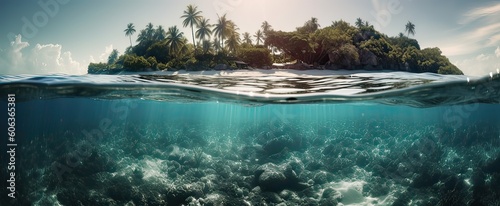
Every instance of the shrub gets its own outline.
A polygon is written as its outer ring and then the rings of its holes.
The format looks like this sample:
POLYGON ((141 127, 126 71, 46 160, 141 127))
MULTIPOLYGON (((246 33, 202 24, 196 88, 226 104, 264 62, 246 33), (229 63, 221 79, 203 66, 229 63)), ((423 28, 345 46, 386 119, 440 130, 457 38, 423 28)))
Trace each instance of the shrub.
POLYGON ((124 60, 124 64, 123 66, 127 69, 129 69, 133 71, 141 71, 146 69, 147 68, 151 68, 152 65, 143 57, 141 56, 139 57, 131 55, 127 55, 124 60))
POLYGON ((450 64, 449 65, 440 67, 438 71, 439 74, 448 74, 459 75, 463 75, 463 72, 454 65, 450 64))
POLYGON ((157 65, 157 69, 160 70, 164 70, 168 69, 167 65, 162 63, 160 63, 157 65))
POLYGON ((153 56, 151 56, 147 58, 147 62, 149 63, 151 68, 157 68, 158 63, 157 62, 156 58, 153 56))
POLYGON ((90 63, 88 67, 88 73, 90 74, 103 73, 110 69, 110 66, 108 64, 104 63, 90 63))
POLYGON ((270 66, 272 63, 272 58, 269 50, 265 48, 241 48, 240 52, 238 57, 243 61, 249 64, 250 66, 255 67, 270 66))

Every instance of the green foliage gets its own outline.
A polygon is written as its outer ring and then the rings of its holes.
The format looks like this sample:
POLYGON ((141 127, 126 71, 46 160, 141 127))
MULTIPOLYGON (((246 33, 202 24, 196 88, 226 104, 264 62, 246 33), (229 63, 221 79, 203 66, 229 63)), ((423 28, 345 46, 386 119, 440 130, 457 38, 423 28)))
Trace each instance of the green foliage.
POLYGON ((110 65, 115 64, 118 59, 118 50, 114 49, 110 54, 108 58, 108 62, 106 62, 110 65))
POLYGON ((167 42, 166 42, 169 47, 169 50, 171 54, 176 54, 180 52, 181 52, 182 47, 187 43, 184 41, 183 32, 179 32, 181 31, 175 26, 169 28, 167 34, 167 39, 166 37, 167 42))
MULTIPOLYGON (((183 69, 188 70, 192 70, 191 68, 195 66, 197 62, 197 61, 194 57, 190 57, 188 58, 177 58, 173 59, 166 64, 166 67, 169 69, 178 70, 183 69)), ((194 70, 196 70, 195 68, 194 70)))
POLYGON ((402 57, 402 62, 406 63, 405 64, 406 70, 409 71, 418 72, 417 67, 418 69, 418 59, 420 59, 420 53, 418 49, 412 46, 405 48, 402 57))
POLYGON ((315 33, 313 37, 315 41, 320 43, 325 47, 331 49, 335 47, 339 47, 345 44, 349 44, 352 43, 351 39, 353 38, 348 33, 344 33, 340 28, 336 28, 330 27, 321 30, 315 33))
POLYGON ((438 74, 442 74, 457 75, 463 75, 463 72, 456 67, 456 66, 452 64, 448 64, 448 65, 440 67, 438 71, 438 74))
MULTIPOLYGON (((220 64, 231 65, 235 59, 240 59, 248 63, 252 66, 260 67, 269 65, 273 62, 269 49, 280 54, 274 56, 275 61, 284 62, 299 60, 309 64, 318 65, 327 65, 331 69, 341 68, 346 69, 380 69, 401 70, 415 72, 432 72, 444 74, 462 74, 462 72, 445 57, 438 48, 430 48, 421 50, 418 41, 410 38, 401 33, 396 37, 389 37, 375 30, 372 25, 358 17, 354 27, 344 20, 334 21, 328 26, 321 29, 317 18, 313 17, 293 32, 275 31, 267 21, 263 22, 260 30, 255 33, 256 46, 252 45, 252 35, 247 32, 243 32, 243 39, 240 39, 239 29, 234 22, 228 19, 226 15, 218 16, 215 24, 211 25, 208 19, 203 18, 195 5, 188 5, 182 17, 184 27, 191 27, 191 33, 193 40, 193 44, 189 44, 183 33, 175 26, 169 28, 167 33, 161 25, 156 28, 151 22, 138 34, 137 39, 138 45, 128 47, 123 56, 118 57, 118 51, 114 50, 108 59, 108 64, 101 63, 97 64, 91 63, 88 68, 89 72, 116 70, 123 68, 135 71, 142 71, 146 69, 204 69, 220 64), (200 41, 196 47, 195 36, 200 41), (215 37, 213 41, 209 40, 213 33, 215 37)), ((415 25, 409 21, 404 27, 408 35, 415 35, 415 25)), ((134 24, 130 23, 124 31, 129 38, 136 32, 134 24)))
POLYGON ((184 11, 184 15, 180 17, 183 18, 184 18, 183 25, 185 27, 189 26, 191 27, 193 42, 194 45, 196 46, 195 38, 194 34, 194 30, 193 26, 195 25, 199 25, 202 18, 202 16, 200 15, 202 12, 197 10, 197 6, 192 5, 188 5, 186 10, 184 11))
POLYGON ((211 29, 212 25, 209 23, 209 19, 201 18, 198 25, 198 29, 196 32, 196 38, 198 38, 203 41, 206 37, 210 38, 212 34, 212 30, 211 29))
POLYGON ((338 65, 343 69, 349 69, 354 68, 352 67, 360 64, 358 51, 357 50, 355 46, 351 44, 345 44, 341 46, 330 51, 330 60, 332 64, 338 65))
POLYGON ((322 29, 318 31, 312 36, 312 40, 314 41, 321 46, 324 50, 328 51, 332 51, 337 49, 341 47, 346 44, 352 44, 352 40, 354 33, 354 28, 349 26, 350 27, 329 27, 322 29), (348 29, 346 30, 341 30, 343 29, 348 29))
POLYGON ((139 56, 145 56, 147 52, 148 48, 149 48, 156 42, 152 41, 146 40, 139 43, 130 50, 132 51, 128 54, 133 54, 139 56))
POLYGON ((408 21, 408 22, 405 26, 405 31, 409 34, 407 35, 413 34, 411 35, 415 35, 415 26, 412 22, 408 21))
POLYGON ((126 55, 124 61, 124 65, 123 63, 124 68, 129 69, 133 71, 143 71, 147 69, 152 67, 151 63, 143 57, 142 56, 126 55))
POLYGON ((232 21, 227 19, 226 14, 223 14, 225 15, 219 17, 216 24, 215 24, 213 29, 212 32, 219 38, 220 42, 220 46, 223 50, 224 46, 224 43, 226 38, 230 36, 232 31, 231 30, 231 24, 235 24, 232 21))
POLYGON ((427 48, 422 50, 421 51, 421 59, 418 60, 418 63, 420 70, 419 72, 430 72, 442 74, 458 74, 463 75, 463 73, 455 66, 449 61, 449 59, 442 55, 441 56, 442 52, 439 48, 427 48))
POLYGON ((247 43, 242 43, 241 45, 240 43, 240 48, 244 49, 245 48, 257 48, 251 44, 247 43))
POLYGON ((372 37, 370 40, 362 42, 360 46, 361 51, 362 50, 366 50, 372 53, 377 56, 378 64, 384 68, 389 69, 393 69, 398 66, 396 66, 398 58, 397 58, 393 56, 398 56, 398 54, 392 52, 393 50, 393 46, 386 41, 385 38, 382 38, 376 39, 372 37))
POLYGON ((420 51, 420 58, 416 61, 418 62, 419 70, 418 72, 437 72, 441 66, 445 66, 445 62, 442 55, 441 56, 441 51, 437 48, 427 48, 425 49, 420 51))
POLYGON ((318 22, 318 19, 314 17, 312 17, 312 18, 304 23, 304 26, 300 27, 297 28, 297 32, 305 34, 313 33, 318 30, 320 26, 318 22))
POLYGON ((412 46, 419 50, 420 50, 420 47, 418 41, 414 39, 409 38, 405 36, 401 36, 397 37, 392 37, 387 40, 391 43, 391 44, 396 45, 402 48, 406 48, 412 46))
POLYGON ((165 40, 160 42, 157 42, 150 46, 147 50, 145 56, 148 57, 154 57, 157 61, 163 63, 168 63, 166 62, 170 61, 169 52, 169 47, 165 40))
POLYGON ((387 58, 388 54, 392 49, 392 46, 384 39, 377 39, 371 38, 370 40, 366 41, 363 42, 360 47, 362 49, 366 49, 372 52, 380 58, 387 58))
POLYGON ((150 68, 156 68, 158 64, 155 57, 153 56, 151 56, 146 59, 150 66, 150 68))
POLYGON ((119 59, 118 57, 117 63, 113 64, 101 63, 91 63, 89 64, 87 72, 90 74, 111 74, 120 72, 122 69, 123 68, 121 64, 118 64, 118 62, 122 56, 119 59))
POLYGON ((309 44, 309 37, 310 36, 296 32, 269 31, 266 38, 265 43, 267 45, 271 45, 286 53, 288 55, 296 59, 308 62, 307 59, 310 59, 313 52, 312 45, 309 44))
POLYGON ((157 65, 157 69, 160 70, 164 70, 168 69, 168 66, 166 64, 160 63, 157 65))
POLYGON ((270 66, 272 63, 272 58, 269 50, 264 48, 244 48, 240 49, 238 57, 243 61, 249 64, 250 66, 255 67, 270 66))
POLYGON ((88 67, 88 72, 89 74, 104 73, 108 70, 111 69, 109 65, 105 63, 90 63, 88 67))
POLYGON ((337 28, 341 30, 346 31, 350 29, 351 25, 347 22, 343 20, 338 20, 340 21, 333 21, 331 27, 333 28, 337 28))
MULTIPOLYGON (((265 44, 274 46, 283 52, 288 56, 311 64, 314 63, 325 64, 328 60, 328 54, 332 52, 339 52, 340 47, 346 44, 352 44, 352 39, 357 29, 347 24, 340 23, 335 27, 329 27, 317 30, 316 32, 309 34, 305 34, 298 31, 294 32, 287 32, 277 31, 269 32, 265 44)), ((341 50, 346 51, 347 47, 341 50)))
POLYGON ((420 50, 412 46, 406 49, 402 56, 402 61, 406 63, 409 71, 414 72, 427 72, 443 74, 459 74, 457 75, 463 74, 459 69, 450 62, 448 58, 447 58, 441 54, 441 50, 438 48, 428 48, 420 50))
POLYGON ((447 58, 441 55, 441 51, 436 48, 420 50, 420 47, 417 41, 402 35, 390 38, 378 32, 367 23, 358 18, 357 27, 353 27, 348 23, 342 20, 333 22, 332 26, 317 30, 313 33, 307 30, 306 26, 299 28, 294 32, 287 32, 277 31, 269 32, 265 44, 274 46, 284 53, 284 56, 288 56, 311 64, 315 63, 324 64, 329 62, 330 68, 357 69, 383 69, 402 70, 414 72, 427 72, 453 74, 461 74, 461 71, 449 62, 447 58))
POLYGON ((129 36, 130 43, 131 45, 130 47, 132 47, 132 44, 131 36, 136 32, 135 27, 132 23, 130 23, 126 26, 128 27, 124 30, 126 36, 129 36))
POLYGON ((353 35, 351 30, 351 34, 353 37, 353 42, 359 46, 363 41, 366 41, 371 39, 375 39, 377 40, 383 37, 383 34, 382 34, 375 30, 373 26, 363 25, 362 26, 357 29, 359 30, 354 31, 354 33, 353 35))

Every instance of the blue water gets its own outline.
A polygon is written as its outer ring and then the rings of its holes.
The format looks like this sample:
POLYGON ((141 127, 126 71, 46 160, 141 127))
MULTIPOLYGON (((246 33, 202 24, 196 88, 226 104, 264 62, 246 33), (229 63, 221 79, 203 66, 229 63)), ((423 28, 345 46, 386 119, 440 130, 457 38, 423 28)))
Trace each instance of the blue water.
MULTIPOLYGON (((367 75, 320 78, 266 79, 255 81, 240 79, 236 82, 229 78, 141 75, 120 76, 0 76, 0 108, 8 108, 7 94, 16 94, 15 111, 16 124, 15 199, 9 197, 7 169, 9 157, 2 152, 2 205, 277 205, 455 205, 494 205, 499 203, 500 194, 500 85, 498 75, 475 79, 458 76, 419 75, 399 73, 392 75, 367 75)), ((7 115, 5 111, 0 116, 0 130, 7 132, 7 115)), ((0 148, 7 152, 7 135, 0 148)))

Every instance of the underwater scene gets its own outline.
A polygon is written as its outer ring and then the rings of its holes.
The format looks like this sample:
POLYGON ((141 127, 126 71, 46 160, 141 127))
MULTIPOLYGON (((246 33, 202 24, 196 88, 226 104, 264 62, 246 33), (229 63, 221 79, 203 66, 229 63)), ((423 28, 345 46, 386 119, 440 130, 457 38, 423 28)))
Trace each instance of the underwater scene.
POLYGON ((499 73, 473 80, 463 76, 445 76, 434 74, 392 73, 357 74, 316 77, 278 77, 274 76, 229 78, 222 76, 159 75, 85 75, 81 76, 59 75, 0 75, 0 128, 3 134, 1 159, 3 183, 1 205, 256 205, 500 205, 500 78, 499 73))

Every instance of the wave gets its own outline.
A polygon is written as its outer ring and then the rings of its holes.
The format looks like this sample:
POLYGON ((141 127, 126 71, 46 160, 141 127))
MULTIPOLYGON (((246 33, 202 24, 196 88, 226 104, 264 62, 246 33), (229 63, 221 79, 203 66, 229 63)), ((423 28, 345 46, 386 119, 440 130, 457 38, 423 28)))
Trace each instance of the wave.
POLYGON ((429 107, 449 105, 483 103, 490 104, 500 104, 500 77, 499 73, 479 78, 470 78, 465 76, 443 75, 426 73, 420 74, 401 72, 391 72, 389 73, 361 73, 345 75, 284 77, 271 75, 265 76, 184 75, 160 75, 152 73, 129 75, 84 75, 80 76, 62 75, 39 76, 35 75, 8 75, 0 76, 0 95, 5 96, 14 93, 19 101, 27 101, 60 98, 92 98, 105 100, 110 99, 137 99, 176 102, 201 102, 212 101, 252 105, 271 104, 324 103, 371 102, 392 105, 405 105, 415 107, 429 107))

